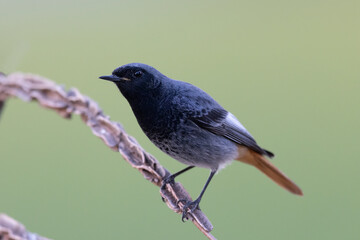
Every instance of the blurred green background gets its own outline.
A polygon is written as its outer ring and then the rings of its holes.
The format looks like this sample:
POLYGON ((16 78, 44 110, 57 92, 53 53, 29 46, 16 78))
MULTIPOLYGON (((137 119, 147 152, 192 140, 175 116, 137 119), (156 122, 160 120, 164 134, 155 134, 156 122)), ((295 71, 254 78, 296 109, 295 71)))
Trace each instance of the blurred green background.
MULTIPOLYGON (((97 79, 99 75, 109 74, 115 67, 132 62, 142 62, 153 66, 171 78, 187 81, 205 90, 239 118, 262 146, 276 153, 273 162, 297 183, 304 191, 305 197, 296 197, 281 189, 252 167, 236 162, 215 177, 204 197, 201 207, 215 226, 212 234, 221 239, 360 239, 360 161, 359 157, 360 113, 360 5, 359 1, 174 1, 101 1, 1 0, 0 5, 0 71, 7 73, 18 71, 35 73, 49 78, 68 87, 75 87, 98 102, 106 114, 117 121, 166 167, 173 173, 184 167, 155 148, 140 130, 128 104, 112 84, 97 79)), ((26 103, 12 98, 7 104, 0 121, 0 210, 24 223, 28 229, 55 239, 203 239, 203 235, 190 222, 182 224, 180 215, 174 213, 162 203, 158 188, 146 181, 115 152, 109 150, 77 116, 68 121, 34 103, 26 103)), ((196 169, 178 178, 194 197, 198 195, 208 175, 206 169, 196 169)))

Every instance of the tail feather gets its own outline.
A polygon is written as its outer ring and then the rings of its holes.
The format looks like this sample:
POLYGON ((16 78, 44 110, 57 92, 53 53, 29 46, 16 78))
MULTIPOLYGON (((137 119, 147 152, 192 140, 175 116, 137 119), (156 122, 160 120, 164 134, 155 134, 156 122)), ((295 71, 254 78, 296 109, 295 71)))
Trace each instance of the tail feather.
POLYGON ((277 168, 265 157, 249 149, 244 150, 244 146, 239 149, 240 156, 237 160, 241 161, 248 164, 252 165, 261 171, 276 183, 280 186, 292 193, 298 195, 303 195, 302 190, 291 180, 283 173, 277 168))

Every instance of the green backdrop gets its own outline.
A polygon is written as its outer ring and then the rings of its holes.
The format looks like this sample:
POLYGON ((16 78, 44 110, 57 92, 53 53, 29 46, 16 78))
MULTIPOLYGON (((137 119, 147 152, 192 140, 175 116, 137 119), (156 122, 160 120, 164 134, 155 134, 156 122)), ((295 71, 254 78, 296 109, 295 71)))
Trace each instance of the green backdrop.
MULTIPOLYGON (((220 239, 360 239, 359 151, 360 119, 360 6, 359 1, 280 1, 109 1, 1 0, 0 5, 0 71, 7 73, 18 71, 35 73, 47 77, 68 88, 75 87, 95 100, 113 120, 121 122, 127 131, 132 135, 170 171, 174 172, 184 167, 155 148, 141 131, 126 101, 112 84, 96 79, 101 75, 109 74, 115 67, 131 62, 142 62, 154 66, 169 77, 190 82, 204 89, 241 120, 261 146, 275 152, 276 158, 272 161, 304 190, 304 197, 293 196, 277 186, 252 167, 236 162, 216 175, 200 206, 214 224, 213 234, 220 239)), ((202 239, 203 235, 190 223, 182 223, 179 215, 172 212, 162 203, 158 188, 146 181, 115 152, 111 151, 76 117, 68 121, 34 103, 25 103, 17 99, 10 99, 0 120, 0 210, 24 223, 28 229, 55 239, 202 239)), ((193 196, 198 195, 208 175, 206 169, 196 169, 179 178, 193 196)))

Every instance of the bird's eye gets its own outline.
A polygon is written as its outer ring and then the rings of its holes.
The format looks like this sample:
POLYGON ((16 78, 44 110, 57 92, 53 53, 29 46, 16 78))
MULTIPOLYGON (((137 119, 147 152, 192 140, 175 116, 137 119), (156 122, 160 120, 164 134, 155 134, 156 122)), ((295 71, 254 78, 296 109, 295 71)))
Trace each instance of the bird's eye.
POLYGON ((142 76, 143 74, 143 72, 142 71, 138 71, 134 73, 134 76, 137 78, 142 76))

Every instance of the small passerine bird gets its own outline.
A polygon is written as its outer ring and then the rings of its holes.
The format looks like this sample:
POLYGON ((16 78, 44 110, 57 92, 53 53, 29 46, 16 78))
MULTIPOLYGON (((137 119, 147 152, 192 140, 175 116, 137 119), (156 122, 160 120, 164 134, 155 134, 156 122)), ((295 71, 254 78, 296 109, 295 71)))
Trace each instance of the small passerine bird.
POLYGON ((302 195, 301 189, 270 162, 267 157, 272 158, 275 154, 260 147, 249 133, 236 117, 225 109, 204 91, 188 83, 171 79, 161 73, 154 68, 145 64, 137 63, 132 63, 116 68, 109 76, 103 76, 99 78, 114 82, 120 91, 129 103, 141 128, 146 135, 158 148, 175 159, 189 166, 163 180, 162 186, 174 183, 175 177, 195 167, 211 169, 210 175, 198 198, 192 202, 184 201, 182 220, 187 219, 187 214, 197 208, 208 185, 215 173, 234 160, 240 161, 251 165, 257 168, 279 185, 294 194, 302 195))

